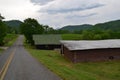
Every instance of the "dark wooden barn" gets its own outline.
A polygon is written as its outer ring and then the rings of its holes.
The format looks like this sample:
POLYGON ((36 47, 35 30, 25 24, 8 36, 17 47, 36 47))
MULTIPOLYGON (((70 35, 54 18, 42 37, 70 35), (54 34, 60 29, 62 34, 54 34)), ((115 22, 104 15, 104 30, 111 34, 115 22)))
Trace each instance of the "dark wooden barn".
POLYGON ((100 40, 96 41, 61 41, 62 45, 62 53, 64 56, 66 58, 75 63, 79 62, 83 62, 96 61, 103 61, 116 60, 120 60, 120 40, 100 40))
POLYGON ((41 49, 50 50, 61 48, 60 39, 61 41, 61 35, 54 35, 50 34, 52 35, 33 35, 33 37, 34 43, 37 49, 41 49))

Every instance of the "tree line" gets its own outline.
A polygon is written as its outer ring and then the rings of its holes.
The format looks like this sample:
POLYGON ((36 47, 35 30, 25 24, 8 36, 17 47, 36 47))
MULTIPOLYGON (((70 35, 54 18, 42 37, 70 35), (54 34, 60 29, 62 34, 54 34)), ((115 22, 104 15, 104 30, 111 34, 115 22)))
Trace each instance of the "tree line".
POLYGON ((4 40, 3 42, 5 36, 6 36, 7 33, 6 32, 7 28, 3 21, 2 20, 4 19, 3 15, 2 17, 0 13, 0 45, 3 45, 4 44, 4 40))
POLYGON ((70 33, 75 34, 80 34, 80 38, 78 39, 83 40, 96 40, 111 39, 120 39, 120 32, 119 30, 115 31, 110 30, 106 30, 94 28, 90 30, 83 30, 71 32, 66 30, 56 30, 51 27, 50 27, 47 25, 42 25, 37 22, 37 20, 29 18, 25 20, 24 21, 24 22, 21 26, 21 31, 25 36, 27 40, 25 41, 32 44, 34 44, 33 40, 32 39, 32 35, 35 34, 72 34, 70 33))
MULTIPOLYGON (((36 19, 28 18, 26 19, 25 19, 23 23, 20 25, 20 29, 19 29, 21 34, 25 34, 24 35, 26 38, 26 42, 31 44, 33 45, 34 43, 32 37, 33 34, 80 34, 80 40, 95 40, 110 39, 120 39, 120 32, 119 30, 115 31, 110 30, 106 30, 94 28, 90 30, 83 30, 71 32, 67 30, 63 30, 59 29, 58 30, 54 29, 51 27, 47 25, 39 24, 37 20, 36 19)), ((10 28, 4 24, 4 23, 3 19, 5 18, 0 15, 0 45, 3 45, 4 43, 4 38, 6 35, 7 34, 12 32, 9 32, 9 30, 10 28)))

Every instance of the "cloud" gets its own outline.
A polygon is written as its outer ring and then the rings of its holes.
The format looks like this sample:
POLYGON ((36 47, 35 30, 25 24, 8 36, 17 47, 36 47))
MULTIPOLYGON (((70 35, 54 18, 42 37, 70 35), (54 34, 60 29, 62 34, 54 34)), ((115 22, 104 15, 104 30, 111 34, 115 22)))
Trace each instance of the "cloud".
POLYGON ((73 19, 77 18, 77 19, 89 17, 96 15, 98 14, 96 13, 91 13, 82 15, 78 15, 74 14, 76 15, 72 15, 70 16, 71 15, 64 17, 68 19, 73 19))
POLYGON ((30 0, 31 2, 39 5, 40 3, 40 5, 44 5, 52 1, 55 1, 53 0, 30 0))
POLYGON ((108 21, 120 19, 120 0, 0 0, 0 11, 1 15, 5 17, 7 19, 5 20, 16 19, 23 20, 29 17, 34 18, 38 20, 40 24, 45 24, 55 28, 62 27, 66 25, 72 25, 89 24, 93 24, 100 23, 108 21))
POLYGON ((52 2, 47 5, 43 6, 42 7, 40 11, 41 12, 45 12, 50 14, 50 13, 54 14, 59 13, 64 13, 78 11, 82 11, 96 8, 104 6, 104 4, 97 2, 94 0, 90 0, 86 1, 82 0, 73 0, 75 1, 67 0, 56 0, 52 2))
POLYGON ((1 16, 2 14, 5 18, 5 20, 15 19, 24 20, 26 18, 30 17, 34 18, 38 13, 36 12, 40 9, 38 5, 34 5, 28 0, 0 0, 0 10, 1 16))
POLYGON ((55 28, 59 28, 64 26, 67 25, 71 25, 76 24, 74 25, 86 24, 82 22, 86 20, 88 19, 88 20, 92 17, 94 16, 95 18, 97 14, 98 15, 97 13, 93 13, 93 12, 86 13, 86 11, 84 12, 75 12, 63 14, 62 13, 54 14, 41 13, 40 17, 38 18, 39 22, 43 23, 41 24, 46 24, 50 26, 55 28))
POLYGON ((108 21, 120 19, 120 10, 119 6, 120 8, 119 2, 120 4, 120 0, 55 0, 53 1, 48 3, 48 4, 41 6, 41 8, 39 12, 40 14, 40 18, 38 19, 40 23, 47 24, 54 27, 55 28, 62 27, 66 25, 71 25, 75 24, 75 25, 79 24, 77 25, 84 24, 93 24, 100 23, 108 21))
POLYGON ((96 8, 103 6, 105 5, 99 4, 94 4, 94 5, 83 7, 76 7, 63 9, 60 8, 56 9, 49 8, 49 9, 40 10, 40 12, 45 12, 53 14, 60 13, 64 13, 78 11, 82 11, 96 8))

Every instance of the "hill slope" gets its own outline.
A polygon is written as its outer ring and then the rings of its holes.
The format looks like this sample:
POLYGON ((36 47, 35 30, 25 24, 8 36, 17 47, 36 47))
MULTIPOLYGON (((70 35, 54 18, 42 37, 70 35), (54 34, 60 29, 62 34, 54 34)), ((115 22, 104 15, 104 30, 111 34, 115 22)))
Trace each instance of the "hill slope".
POLYGON ((75 31, 87 29, 91 29, 90 28, 94 26, 89 24, 84 24, 82 25, 71 25, 62 27, 61 30, 62 30, 75 31))
POLYGON ((96 25, 92 27, 96 28, 95 27, 100 29, 107 30, 114 30, 114 31, 118 30, 116 31, 120 30, 120 20, 114 20, 116 21, 111 21, 103 23, 96 24, 96 25))
POLYGON ((8 33, 9 32, 12 33, 10 32, 15 33, 20 33, 19 29, 21 24, 24 23, 18 20, 11 20, 9 21, 4 21, 4 22, 8 27, 9 29, 8 33))
POLYGON ((11 27, 21 27, 19 26, 23 23, 21 21, 17 20, 11 20, 9 21, 5 21, 5 24, 11 27))
POLYGON ((94 26, 89 24, 79 25, 75 25, 65 26, 60 29, 62 30, 75 31, 85 30, 92 29, 96 29, 94 28, 105 30, 109 30, 116 31, 120 30, 120 20, 114 20, 116 21, 111 21, 103 23, 99 23, 95 25, 94 26))

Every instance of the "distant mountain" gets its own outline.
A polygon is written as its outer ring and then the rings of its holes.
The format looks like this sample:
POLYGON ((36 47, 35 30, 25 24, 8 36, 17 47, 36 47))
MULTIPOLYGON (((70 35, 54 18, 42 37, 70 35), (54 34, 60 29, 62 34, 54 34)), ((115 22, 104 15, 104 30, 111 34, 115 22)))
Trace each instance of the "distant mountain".
POLYGON ((111 21, 103 23, 99 23, 95 25, 86 24, 82 25, 71 25, 62 27, 61 30, 75 31, 85 30, 92 29, 96 29, 94 28, 98 29, 107 30, 118 31, 119 30, 120 32, 120 20, 114 20, 116 21, 111 21))
POLYGON ((88 24, 84 24, 82 25, 71 25, 62 27, 61 30, 76 31, 81 30, 89 29, 93 27, 93 25, 88 24))
POLYGON ((95 28, 106 30, 114 30, 114 31, 118 30, 116 31, 120 30, 120 20, 114 20, 116 21, 111 21, 103 23, 100 23, 93 26, 95 28))
POLYGON ((9 32, 12 33, 10 32, 16 33, 20 33, 20 29, 19 31, 20 27, 20 25, 24 22, 22 22, 18 20, 12 20, 8 21, 4 21, 4 23, 8 26, 9 30, 8 32, 9 32))
POLYGON ((24 22, 22 22, 18 20, 12 20, 8 21, 5 21, 5 23, 7 26, 14 27, 20 27, 20 25, 24 22))

